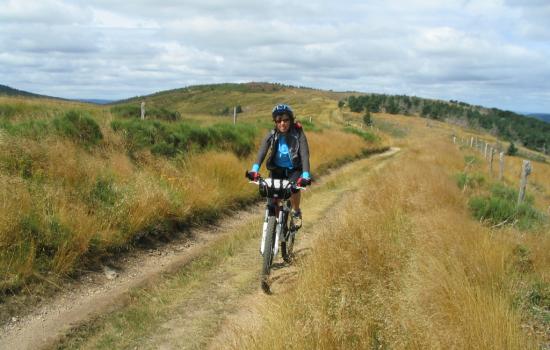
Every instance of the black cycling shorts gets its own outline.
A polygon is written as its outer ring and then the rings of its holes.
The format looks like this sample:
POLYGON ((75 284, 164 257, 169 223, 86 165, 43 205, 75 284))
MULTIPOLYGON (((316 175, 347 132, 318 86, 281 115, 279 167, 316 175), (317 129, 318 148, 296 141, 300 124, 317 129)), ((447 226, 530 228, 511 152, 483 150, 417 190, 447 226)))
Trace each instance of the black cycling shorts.
MULTIPOLYGON (((292 182, 296 182, 303 172, 299 169, 277 168, 276 168, 272 170, 271 170, 269 176, 274 179, 286 179, 292 182)), ((291 191, 294 193, 299 192, 298 188, 291 191)))

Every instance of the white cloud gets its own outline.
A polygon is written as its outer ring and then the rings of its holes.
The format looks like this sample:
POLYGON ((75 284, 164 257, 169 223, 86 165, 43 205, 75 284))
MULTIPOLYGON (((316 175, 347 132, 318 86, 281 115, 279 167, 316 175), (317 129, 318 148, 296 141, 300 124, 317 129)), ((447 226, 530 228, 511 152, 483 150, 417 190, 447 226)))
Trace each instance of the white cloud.
POLYGON ((66 97, 120 98, 198 83, 237 82, 254 80, 273 81, 330 89, 401 93, 462 100, 513 109, 550 111, 550 87, 549 46, 548 42, 550 7, 545 1, 490 0, 481 2, 462 0, 439 2, 428 0, 399 0, 363 2, 358 0, 301 2, 240 0, 228 2, 221 0, 151 1, 113 2, 105 0, 0 1, 0 71, 4 84, 41 93, 66 97))

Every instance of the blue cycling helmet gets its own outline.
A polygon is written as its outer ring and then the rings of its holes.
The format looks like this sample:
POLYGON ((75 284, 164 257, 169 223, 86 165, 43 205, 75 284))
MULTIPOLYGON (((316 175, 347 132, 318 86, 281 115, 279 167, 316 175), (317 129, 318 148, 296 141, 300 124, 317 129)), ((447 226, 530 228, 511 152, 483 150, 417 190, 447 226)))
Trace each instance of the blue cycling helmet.
POLYGON ((278 104, 273 108, 272 113, 272 117, 274 121, 276 117, 276 116, 284 114, 288 115, 293 122, 294 118, 294 114, 293 111, 291 107, 285 104, 278 104))

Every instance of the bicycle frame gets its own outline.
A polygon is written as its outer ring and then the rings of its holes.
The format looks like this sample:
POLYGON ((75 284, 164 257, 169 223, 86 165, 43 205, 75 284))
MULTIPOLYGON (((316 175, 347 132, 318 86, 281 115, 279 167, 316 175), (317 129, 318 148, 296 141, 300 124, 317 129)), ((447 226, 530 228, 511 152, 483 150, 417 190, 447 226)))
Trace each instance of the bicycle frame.
POLYGON ((268 218, 271 216, 277 216, 277 223, 275 233, 275 237, 273 249, 273 257, 277 256, 279 248, 279 242, 286 242, 286 234, 288 229, 287 224, 289 215, 291 208, 289 199, 279 200, 271 198, 267 198, 267 201, 262 232, 262 238, 260 246, 260 254, 264 254, 267 231, 268 218))
POLYGON ((249 181, 259 186, 261 195, 267 198, 263 227, 262 230, 262 237, 260 245, 260 253, 263 255, 265 251, 265 246, 268 222, 269 217, 277 217, 277 222, 273 247, 273 257, 277 256, 279 249, 279 244, 288 238, 286 234, 288 230, 287 223, 291 208, 290 203, 290 198, 292 194, 292 189, 306 190, 304 187, 296 186, 296 184, 286 180, 268 178, 264 179, 261 178, 257 181, 249 181))

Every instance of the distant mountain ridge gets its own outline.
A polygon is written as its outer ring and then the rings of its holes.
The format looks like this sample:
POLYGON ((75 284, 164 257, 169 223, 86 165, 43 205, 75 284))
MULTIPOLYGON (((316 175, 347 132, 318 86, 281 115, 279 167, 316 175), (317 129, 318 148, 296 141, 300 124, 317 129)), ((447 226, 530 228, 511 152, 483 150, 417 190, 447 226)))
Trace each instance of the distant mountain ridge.
POLYGON ((48 97, 50 96, 45 96, 28 92, 26 91, 20 90, 4 85, 0 84, 0 95, 16 96, 35 97, 48 97))
POLYGON ((527 114, 527 116, 536 118, 544 121, 550 123, 550 113, 529 113, 531 114, 527 114))
POLYGON ((116 101, 116 100, 98 99, 79 99, 76 101, 79 101, 89 103, 100 104, 100 105, 112 103, 116 101))
POLYGON ((27 97, 34 98, 43 98, 60 100, 69 101, 75 101, 88 103, 101 104, 106 104, 114 102, 116 100, 96 99, 69 99, 52 96, 44 95, 33 93, 26 91, 13 88, 12 87, 0 84, 0 95, 15 96, 27 97))

